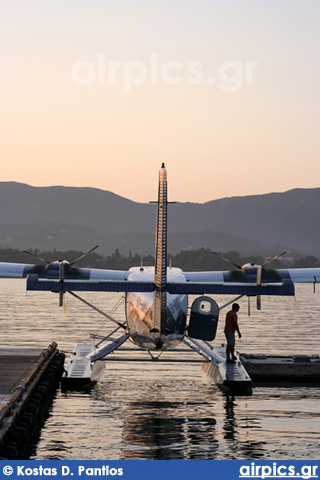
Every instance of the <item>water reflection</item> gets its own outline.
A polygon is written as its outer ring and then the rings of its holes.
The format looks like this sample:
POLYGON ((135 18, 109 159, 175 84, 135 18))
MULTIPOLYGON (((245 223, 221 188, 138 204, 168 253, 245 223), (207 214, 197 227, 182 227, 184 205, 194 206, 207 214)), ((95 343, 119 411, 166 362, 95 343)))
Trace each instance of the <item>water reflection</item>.
POLYGON ((226 395, 226 400, 224 408, 225 408, 226 416, 223 429, 224 429, 224 436, 225 440, 229 441, 230 440, 234 442, 236 438, 236 430, 237 424, 235 418, 234 410, 235 402, 234 396, 230 397, 226 395))
MULTIPOLYGON (((58 392, 37 444, 32 451, 31 458, 40 459, 239 459, 269 458, 314 459, 319 458, 320 430, 320 388, 293 387, 289 389, 262 386, 254 389, 252 397, 226 397, 202 373, 200 364, 172 364, 158 362, 151 363, 109 362, 106 372, 91 393, 58 392)), ((88 340, 88 334, 100 324, 100 317, 88 309, 80 307, 72 298, 68 298, 66 314, 58 308, 56 296, 37 292, 25 293, 25 282, 17 280, 2 280, 0 302, 0 330, 2 346, 43 347, 55 340, 63 352, 70 353, 77 342, 88 340)), ((297 300, 278 298, 265 299, 262 312, 253 311, 249 319, 245 314, 247 305, 243 305, 240 321, 243 337, 237 346, 241 351, 249 353, 312 354, 319 353, 320 323, 320 290, 310 295, 309 285, 297 288, 297 300)), ((117 295, 88 294, 85 298, 104 310, 112 309, 118 299, 117 295)), ((224 341, 222 322, 216 340, 217 345, 224 341)), ((219 305, 225 303, 225 298, 215 297, 219 305)))
POLYGON ((239 425, 235 412, 235 409, 238 405, 235 397, 226 395, 225 406, 224 404, 225 414, 225 418, 223 427, 224 433, 224 437, 229 447, 229 454, 231 458, 262 458, 265 454, 264 446, 265 442, 248 440, 244 442, 241 439, 241 435, 240 428, 252 428, 256 429, 259 428, 259 421, 255 420, 253 425, 251 418, 246 418, 246 425, 239 425))
POLYGON ((123 427, 123 440, 126 445, 122 450, 124 459, 135 459, 139 458, 163 460, 184 459, 197 459, 214 458, 218 447, 218 443, 216 431, 216 419, 212 417, 192 416, 194 404, 185 402, 164 402, 146 401, 141 403, 133 402, 128 403, 126 416, 123 427))
POLYGON ((108 376, 89 394, 79 394, 75 392, 59 393, 51 414, 42 432, 40 442, 32 458, 39 459, 128 459, 159 459, 163 460, 178 459, 243 459, 282 458, 317 458, 320 438, 319 427, 320 412, 319 408, 320 389, 283 389, 277 390, 266 388, 255 389, 254 397, 228 397, 217 390, 195 379, 192 390, 187 380, 175 380, 175 390, 170 381, 150 382, 145 371, 147 385, 142 385, 132 380, 130 384, 125 380, 108 376))

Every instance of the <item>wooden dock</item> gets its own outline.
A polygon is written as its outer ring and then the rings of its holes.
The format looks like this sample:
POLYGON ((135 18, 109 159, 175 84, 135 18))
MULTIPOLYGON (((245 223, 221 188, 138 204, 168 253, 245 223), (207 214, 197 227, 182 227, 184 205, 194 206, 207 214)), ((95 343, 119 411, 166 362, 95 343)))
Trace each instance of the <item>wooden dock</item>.
POLYGON ((254 354, 240 354, 240 359, 252 380, 258 383, 279 383, 284 384, 289 383, 320 384, 320 358, 318 354, 310 355, 293 355, 289 356, 254 354))
POLYGON ((0 349, 0 457, 10 459, 24 459, 28 445, 36 426, 39 426, 51 401, 54 391, 63 372, 64 355, 60 354, 57 348, 57 344, 53 342, 47 349, 0 349))

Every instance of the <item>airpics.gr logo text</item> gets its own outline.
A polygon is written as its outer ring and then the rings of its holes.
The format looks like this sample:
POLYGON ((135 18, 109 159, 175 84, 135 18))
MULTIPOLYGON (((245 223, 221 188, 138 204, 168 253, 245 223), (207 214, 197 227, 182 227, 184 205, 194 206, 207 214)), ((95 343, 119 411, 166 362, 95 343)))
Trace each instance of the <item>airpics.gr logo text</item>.
POLYGON ((154 86, 159 84, 174 85, 179 85, 183 84, 196 85, 204 84, 211 85, 217 85, 222 91, 229 92, 237 92, 245 85, 249 85, 253 83, 253 73, 258 64, 258 61, 224 61, 214 69, 216 71, 211 74, 203 73, 208 70, 202 62, 195 60, 185 63, 176 60, 166 61, 161 61, 157 53, 152 53, 147 62, 139 61, 109 61, 104 53, 99 53, 95 60, 79 60, 73 63, 70 70, 72 80, 77 84, 82 85, 120 85, 125 92, 131 91, 134 87, 147 83, 154 86))
POLYGON ((273 462, 272 465, 258 465, 257 466, 255 462, 251 462, 250 465, 244 465, 240 467, 239 472, 239 479, 248 479, 253 478, 257 479, 274 478, 292 478, 308 480, 311 479, 317 479, 319 478, 317 474, 318 466, 316 465, 304 465, 299 469, 292 465, 288 465, 278 464, 277 462, 273 462))

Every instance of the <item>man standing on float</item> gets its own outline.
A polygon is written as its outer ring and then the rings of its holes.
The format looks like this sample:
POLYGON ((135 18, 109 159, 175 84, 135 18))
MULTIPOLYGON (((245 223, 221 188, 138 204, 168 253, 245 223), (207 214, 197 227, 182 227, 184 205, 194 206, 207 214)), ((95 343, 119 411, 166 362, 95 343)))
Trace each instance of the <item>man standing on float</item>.
POLYGON ((235 345, 235 332, 236 330, 240 339, 241 335, 238 324, 238 318, 237 313, 240 308, 239 304, 234 303, 231 310, 227 313, 226 318, 225 328, 224 332, 227 340, 226 355, 226 361, 229 363, 233 363, 237 360, 234 353, 235 345))

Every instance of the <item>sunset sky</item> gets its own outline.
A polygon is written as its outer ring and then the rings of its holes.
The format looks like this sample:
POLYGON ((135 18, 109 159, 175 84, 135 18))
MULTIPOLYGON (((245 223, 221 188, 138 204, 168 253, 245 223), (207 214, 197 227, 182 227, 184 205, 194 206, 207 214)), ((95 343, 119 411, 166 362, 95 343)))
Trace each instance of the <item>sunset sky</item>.
POLYGON ((0 0, 1 81, 0 86, 0 154, 1 158, 0 181, 15 181, 37 186, 61 185, 98 187, 140 202, 146 202, 156 198, 158 171, 164 161, 168 170, 170 200, 201 202, 223 197, 285 191, 297 187, 320 187, 320 86, 320 2, 316 0, 171 0, 153 1, 131 0, 0 0))

